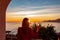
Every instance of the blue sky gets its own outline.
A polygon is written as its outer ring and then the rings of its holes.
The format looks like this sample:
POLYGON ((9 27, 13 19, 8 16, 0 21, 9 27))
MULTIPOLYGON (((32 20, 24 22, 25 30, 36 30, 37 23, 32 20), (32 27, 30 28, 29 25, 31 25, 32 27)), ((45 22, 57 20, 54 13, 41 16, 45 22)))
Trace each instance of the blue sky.
POLYGON ((53 19, 55 15, 55 18, 60 18, 60 0, 11 0, 11 1, 7 9, 6 16, 9 17, 8 20, 11 16, 11 19, 14 15, 15 19, 17 17, 23 17, 21 16, 28 17, 32 17, 37 15, 39 17, 43 16, 42 17, 44 16, 49 17, 53 17, 53 19))
MULTIPOLYGON (((19 7, 19 8, 29 8, 30 10, 41 10, 41 9, 46 9, 44 8, 45 5, 46 7, 54 8, 55 7, 56 8, 60 7, 60 0, 11 0, 11 3, 9 4, 8 11, 10 10, 10 11, 19 11, 19 9, 16 10, 12 10, 13 7, 14 9, 19 7), (33 8, 30 8, 30 7, 33 7, 33 8), (43 8, 40 8, 40 7, 43 7, 43 8), (34 7, 36 7, 34 8, 34 7)), ((22 10, 22 9, 21 9, 22 10)))
POLYGON ((12 0, 10 4, 10 7, 14 7, 21 6, 38 6, 51 5, 60 5, 60 0, 12 0))

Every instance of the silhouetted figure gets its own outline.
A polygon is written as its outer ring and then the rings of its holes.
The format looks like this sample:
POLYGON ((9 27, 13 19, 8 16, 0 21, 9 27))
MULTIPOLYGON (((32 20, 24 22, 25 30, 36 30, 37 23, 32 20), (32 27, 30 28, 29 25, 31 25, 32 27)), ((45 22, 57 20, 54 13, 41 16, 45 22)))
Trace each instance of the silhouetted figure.
POLYGON ((37 24, 36 31, 38 34, 40 27, 41 29, 41 24, 37 24))
POLYGON ((37 27, 36 23, 34 23, 32 28, 35 33, 37 28, 37 27))
POLYGON ((31 28, 29 28, 29 19, 28 18, 24 18, 22 23, 22 27, 20 28, 18 28, 17 40, 31 40, 35 38, 38 38, 38 35, 37 34, 33 32, 31 28))
POLYGON ((47 26, 48 27, 50 27, 49 23, 47 26))

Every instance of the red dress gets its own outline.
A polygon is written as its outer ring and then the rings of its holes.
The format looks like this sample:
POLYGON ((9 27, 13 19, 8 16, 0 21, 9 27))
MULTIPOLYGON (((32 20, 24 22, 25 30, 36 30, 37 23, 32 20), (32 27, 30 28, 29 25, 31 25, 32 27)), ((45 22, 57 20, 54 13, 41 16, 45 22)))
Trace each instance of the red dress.
POLYGON ((24 28, 18 28, 17 40, 32 40, 30 39, 38 38, 38 35, 37 34, 33 32, 31 28, 27 28, 29 29, 26 31, 29 31, 25 34, 24 35, 22 31, 24 31, 22 29, 24 28))

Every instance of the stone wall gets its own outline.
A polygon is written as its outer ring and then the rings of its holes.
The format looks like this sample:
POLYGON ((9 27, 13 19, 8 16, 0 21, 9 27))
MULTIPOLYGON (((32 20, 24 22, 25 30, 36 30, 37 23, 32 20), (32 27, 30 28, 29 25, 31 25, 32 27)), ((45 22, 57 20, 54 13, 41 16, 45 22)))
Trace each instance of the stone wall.
POLYGON ((11 0, 0 0, 0 40, 5 40, 5 36, 6 38, 5 33, 5 19, 6 15, 5 17, 7 7, 10 1, 11 0))

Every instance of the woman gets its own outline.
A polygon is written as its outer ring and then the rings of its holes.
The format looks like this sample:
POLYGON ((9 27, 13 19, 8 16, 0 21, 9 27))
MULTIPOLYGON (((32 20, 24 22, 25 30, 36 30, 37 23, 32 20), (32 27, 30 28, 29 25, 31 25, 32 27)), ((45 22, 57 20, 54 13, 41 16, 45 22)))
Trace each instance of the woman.
POLYGON ((33 32, 31 28, 29 28, 29 19, 28 18, 24 18, 22 23, 22 27, 20 28, 18 28, 18 32, 17 39, 20 40, 31 40, 35 38, 38 38, 38 35, 34 35, 37 34, 33 32))

